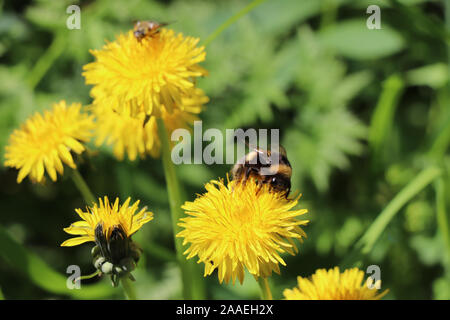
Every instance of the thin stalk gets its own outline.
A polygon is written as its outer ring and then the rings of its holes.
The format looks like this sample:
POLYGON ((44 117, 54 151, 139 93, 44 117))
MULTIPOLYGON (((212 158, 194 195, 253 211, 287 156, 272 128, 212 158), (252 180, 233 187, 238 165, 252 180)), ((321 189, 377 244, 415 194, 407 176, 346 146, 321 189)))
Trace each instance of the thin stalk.
POLYGON ((357 244, 360 247, 363 254, 368 254, 372 249, 374 245, 386 227, 405 204, 421 191, 429 184, 442 174, 439 168, 433 166, 425 169, 417 175, 415 179, 409 183, 406 187, 402 189, 378 216, 357 244))
POLYGON ((393 73, 383 84, 383 88, 372 116, 369 132, 368 141, 369 139, 369 145, 374 155, 374 162, 376 166, 380 163, 382 156, 382 152, 386 142, 390 135, 394 119, 395 112, 398 106, 398 103, 404 88, 404 80, 398 75, 393 73))
POLYGON ((257 281, 259 285, 261 294, 261 300, 273 300, 272 294, 270 288, 268 281, 269 280, 265 277, 259 277, 257 281))
POLYGON ((72 171, 72 175, 71 176, 76 186, 82 195, 87 205, 91 205, 96 202, 95 198, 93 194, 83 178, 77 169, 76 169, 72 171))
POLYGON ((66 45, 67 34, 60 32, 58 32, 55 36, 51 44, 48 48, 35 64, 29 74, 28 78, 26 79, 31 89, 34 89, 44 76, 50 68, 51 66, 63 52, 66 45))
POLYGON ((322 6, 321 10, 322 12, 320 24, 320 29, 324 29, 329 26, 333 24, 335 22, 337 15, 337 5, 336 0, 327 0, 322 2, 322 6))
POLYGON ((450 33, 450 0, 444 0, 445 2, 445 22, 447 38, 446 40, 447 44, 447 51, 448 63, 449 75, 450 73, 450 42, 448 38, 448 36, 450 33))
POLYGON ((156 244, 152 242, 147 244, 144 248, 145 252, 151 256, 158 259, 162 261, 172 262, 176 262, 177 260, 176 256, 173 253, 173 252, 166 248, 156 244))
MULTIPOLYGON (((450 238, 449 227, 450 223, 446 211, 446 205, 445 188, 446 186, 443 178, 438 178, 435 184, 436 196, 437 220, 438 229, 443 239, 445 250, 447 257, 447 263, 450 264, 450 238)), ((450 272, 450 266, 449 269, 450 272)))
POLYGON ((162 159, 166 182, 169 201, 174 238, 177 258, 181 271, 183 287, 183 295, 185 299, 205 299, 203 280, 201 276, 200 271, 197 266, 193 261, 188 261, 183 254, 183 248, 182 239, 175 236, 181 231, 181 227, 178 226, 179 221, 183 216, 184 214, 181 208, 184 202, 184 199, 176 173, 174 164, 171 159, 171 148, 167 132, 164 123, 163 119, 158 119, 158 133, 161 140, 162 155, 162 159))
POLYGON ((351 251, 340 265, 341 267, 346 268, 353 266, 360 266, 364 255, 370 254, 375 244, 387 226, 404 205, 427 186, 442 174, 441 169, 434 166, 432 166, 425 169, 420 173, 406 186, 397 194, 377 217, 357 243, 352 251, 351 251))
POLYGON ((74 282, 78 281, 87 280, 93 278, 101 273, 100 272, 99 270, 98 270, 93 273, 88 275, 82 276, 81 276, 78 278, 74 280, 74 282))
POLYGON ((255 0, 241 10, 236 14, 227 20, 214 31, 211 35, 207 37, 203 43, 204 46, 206 46, 225 30, 235 22, 241 18, 243 16, 252 10, 265 1, 266 0, 255 0))
POLYGON ((136 300, 136 295, 134 286, 132 282, 129 278, 125 277, 124 276, 121 280, 122 285, 125 293, 129 301, 130 300, 136 300))

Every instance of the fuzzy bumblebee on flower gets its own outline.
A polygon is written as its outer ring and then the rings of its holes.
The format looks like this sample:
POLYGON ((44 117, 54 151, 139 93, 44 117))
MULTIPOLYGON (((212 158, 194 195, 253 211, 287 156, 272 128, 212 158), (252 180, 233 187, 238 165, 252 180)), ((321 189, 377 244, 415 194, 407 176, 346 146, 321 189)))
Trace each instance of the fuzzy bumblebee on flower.
POLYGON ((117 286, 120 279, 128 279, 135 280, 131 274, 140 258, 141 250, 136 243, 132 241, 131 236, 135 233, 146 223, 153 219, 153 213, 144 208, 138 212, 139 200, 130 206, 130 197, 121 206, 117 197, 114 203, 110 203, 106 196, 103 200, 99 198, 99 205, 95 204, 86 211, 79 209, 75 210, 82 220, 76 222, 63 230, 72 235, 78 236, 64 241, 60 246, 75 246, 87 242, 95 242, 92 252, 94 265, 100 274, 105 274, 110 275, 113 286, 117 286))
POLYGON ((187 259, 197 256, 200 262, 205 263, 204 276, 210 275, 217 268, 219 281, 227 283, 231 280, 234 284, 237 278, 243 284, 245 268, 256 278, 267 279, 273 272, 280 273, 280 265, 287 265, 280 254, 287 253, 294 255, 298 250, 294 239, 301 241, 306 235, 301 226, 307 224, 308 220, 297 220, 296 217, 306 213, 307 209, 293 210, 299 198, 287 199, 284 194, 271 191, 268 184, 261 186, 253 179, 249 179, 244 185, 235 180, 225 182, 221 180, 208 182, 205 187, 207 192, 191 202, 186 202, 183 207, 188 217, 182 218, 178 225, 184 229, 176 236, 184 238, 184 245, 191 244, 185 252, 187 259))

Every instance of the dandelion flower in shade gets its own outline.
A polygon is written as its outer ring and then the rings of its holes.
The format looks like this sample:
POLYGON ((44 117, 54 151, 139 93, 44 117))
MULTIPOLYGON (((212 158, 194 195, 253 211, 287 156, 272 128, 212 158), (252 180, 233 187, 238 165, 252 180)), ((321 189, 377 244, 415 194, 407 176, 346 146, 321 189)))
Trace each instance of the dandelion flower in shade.
POLYGON ((139 200, 130 206, 130 197, 121 206, 117 197, 114 203, 110 203, 106 196, 103 200, 99 198, 99 205, 95 204, 86 211, 79 209, 75 210, 82 220, 75 222, 69 227, 64 229, 65 232, 78 236, 62 242, 61 246, 75 246, 87 242, 95 242, 96 246, 92 249, 92 253, 95 267, 103 273, 110 275, 114 286, 117 286, 119 278, 126 275, 133 279, 130 273, 134 268, 139 259, 141 253, 139 247, 132 241, 131 236, 135 233, 146 223, 153 219, 153 213, 144 208, 138 212, 139 200))
POLYGON ((366 282, 363 282, 365 273, 357 268, 346 269, 342 274, 336 266, 334 269, 319 269, 308 279, 298 276, 298 287, 291 289, 285 289, 283 293, 286 300, 376 300, 380 299, 388 293, 388 289, 381 293, 376 289, 382 285, 380 280, 373 284, 373 279, 369 277, 366 282))
POLYGON ((254 180, 248 180, 245 185, 234 181, 228 181, 226 186, 223 181, 212 181, 206 184, 206 193, 198 197, 192 202, 186 202, 182 207, 189 217, 182 218, 178 225, 184 229, 176 235, 184 238, 183 245, 190 244, 189 248, 185 251, 188 259, 198 255, 198 262, 205 264, 204 276, 210 275, 217 268, 220 283, 228 283, 231 279, 234 285, 236 278, 243 284, 245 269, 256 278, 270 276, 273 272, 280 273, 279 264, 286 266, 285 262, 280 255, 286 252, 294 255, 298 250, 293 239, 301 240, 307 236, 300 226, 308 224, 308 220, 297 220, 296 217, 307 213, 306 209, 294 210, 299 198, 287 200, 283 194, 268 191, 269 185, 264 185, 261 189, 254 180))
POLYGON ((62 175, 64 170, 63 163, 74 169, 77 168, 71 153, 80 154, 85 150, 84 144, 90 140, 94 126, 94 117, 82 112, 82 104, 76 103, 67 106, 65 101, 54 104, 52 111, 45 111, 43 115, 37 113, 32 116, 18 129, 11 134, 5 155, 5 166, 13 167, 19 170, 17 181, 19 184, 28 175, 33 182, 43 182, 45 170, 53 181, 57 181, 57 172, 62 175))
MULTIPOLYGON (((124 155, 127 154, 130 160, 134 160, 138 157, 145 158, 147 154, 155 158, 159 156, 161 143, 158 134, 157 117, 152 115, 150 116, 135 108, 124 108, 120 111, 116 111, 108 107, 92 106, 92 111, 95 115, 97 120, 96 133, 97 138, 95 143, 99 146, 104 143, 109 145, 113 145, 113 152, 116 158, 120 160, 124 160, 124 155)), ((186 99, 185 110, 175 109, 172 113, 168 113, 162 106, 161 111, 161 117, 164 121, 169 137, 173 130, 180 128, 189 128, 194 121, 199 119, 196 114, 201 110, 190 106, 191 101, 205 97, 194 95, 186 99)))

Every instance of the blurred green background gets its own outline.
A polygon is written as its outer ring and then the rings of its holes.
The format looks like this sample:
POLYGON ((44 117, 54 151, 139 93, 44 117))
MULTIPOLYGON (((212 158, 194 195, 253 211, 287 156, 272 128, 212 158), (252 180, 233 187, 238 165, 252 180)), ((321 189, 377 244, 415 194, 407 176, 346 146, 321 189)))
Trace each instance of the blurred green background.
MULTIPOLYGON (((373 263, 381 267, 382 288, 391 289, 385 299, 450 299, 450 265, 448 211, 450 207, 450 160, 448 149, 450 138, 449 42, 450 20, 450 1, 433 1, 267 0, 228 28, 206 47, 207 57, 203 65, 211 73, 198 83, 211 99, 202 115, 203 128, 278 128, 293 168, 293 189, 304 193, 299 206, 309 210, 307 217, 312 222, 304 229, 308 235, 297 256, 286 256, 287 267, 270 279, 274 298, 282 298, 283 289, 296 285, 296 275, 309 276, 318 268, 330 268, 341 264, 357 241, 397 194, 414 184, 419 173, 430 168, 441 170, 439 177, 417 189, 398 210, 364 261, 363 270, 373 263), (368 30, 366 8, 373 3, 381 7, 381 30, 368 30)), ((47 109, 58 100, 90 104, 89 89, 81 75, 83 65, 93 60, 88 50, 101 48, 104 42, 132 28, 132 20, 175 21, 170 27, 184 34, 205 39, 224 22, 251 2, 247 1, 62 1, 40 0, 36 1, 0 1, 0 160, 4 161, 4 148, 11 132, 35 111, 47 109), (68 30, 66 9, 71 3, 81 6, 81 30, 68 30)), ((82 283, 83 290, 66 290, 65 283, 67 265, 79 264, 83 274, 93 273, 89 244, 63 249, 59 244, 69 237, 62 229, 78 219, 73 209, 84 208, 83 198, 67 176, 44 186, 31 184, 28 180, 16 185, 17 171, 0 166, 0 289, 6 299, 93 298, 124 298, 121 290, 111 288, 107 279, 94 279, 82 283)), ((133 237, 145 250, 135 274, 138 297, 145 299, 181 299, 180 275, 174 260, 174 248, 166 190, 161 161, 156 159, 117 162, 108 147, 96 148, 91 142, 90 150, 79 168, 95 194, 139 199, 155 213, 155 218, 133 237)), ((212 178, 225 177, 230 165, 180 165, 178 170, 188 201, 204 191, 203 185, 212 178)), ((253 299, 259 297, 258 284, 247 274, 244 285, 220 285, 216 273, 205 279, 209 299, 253 299)))

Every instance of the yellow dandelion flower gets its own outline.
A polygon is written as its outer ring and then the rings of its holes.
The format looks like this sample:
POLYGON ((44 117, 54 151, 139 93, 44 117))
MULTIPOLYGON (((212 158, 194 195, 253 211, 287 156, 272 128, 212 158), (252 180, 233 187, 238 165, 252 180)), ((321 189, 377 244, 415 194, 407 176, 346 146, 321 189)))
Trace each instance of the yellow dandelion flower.
POLYGON ((186 202, 182 207, 189 216, 181 219, 178 225, 184 229, 176 235, 184 238, 183 245, 190 243, 190 247, 185 252, 188 260, 197 255, 200 262, 205 264, 204 276, 210 275, 217 267, 219 281, 228 283, 231 278, 234 285, 236 278, 243 284, 245 268, 256 277, 269 277, 273 272, 280 273, 279 264, 286 265, 280 254, 287 252, 293 255, 298 251, 293 239, 297 239, 301 242, 306 235, 300 226, 308 224, 308 220, 297 220, 296 217, 306 213, 307 209, 291 210, 297 203, 300 196, 295 199, 286 199, 284 195, 278 193, 270 192, 267 185, 260 188, 254 180, 248 180, 246 184, 229 181, 226 186, 223 181, 212 181, 205 185, 207 192, 191 202, 186 202))
POLYGON ((298 276, 298 287, 291 289, 285 289, 283 293, 286 300, 376 300, 381 299, 389 290, 379 293, 377 288, 381 285, 380 279, 374 284, 372 278, 368 278, 366 282, 363 282, 365 273, 357 268, 346 269, 342 274, 336 266, 334 269, 319 269, 308 279, 298 276))
MULTIPOLYGON (((199 38, 186 37, 171 30, 163 28, 159 33, 154 36, 138 41, 130 30, 127 34, 119 35, 116 41, 106 44, 102 50, 90 50, 97 60, 84 66, 86 83, 94 85, 91 92, 95 104, 107 106, 119 112, 125 109, 136 108, 148 115, 161 116, 162 107, 171 114, 174 109, 184 110, 195 86, 195 79, 208 73, 197 64, 204 61, 206 54, 203 47, 197 47, 199 38)), ((206 99, 195 99, 196 105, 188 107, 200 108, 206 99)), ((203 97, 203 90, 198 89, 203 97)))
POLYGON ((134 277, 131 274, 135 267, 140 257, 141 249, 132 241, 131 236, 141 228, 146 223, 153 219, 153 213, 147 211, 145 207, 138 212, 139 200, 130 206, 130 197, 121 206, 117 197, 114 204, 110 204, 108 198, 104 196, 104 200, 99 199, 99 206, 96 204, 85 212, 79 209, 76 209, 77 214, 83 219, 74 223, 69 227, 64 229, 67 233, 78 236, 62 242, 61 246, 75 246, 89 241, 97 243, 91 252, 93 259, 94 265, 100 273, 110 275, 114 287, 118 286, 120 279, 126 277, 134 281, 134 277))
MULTIPOLYGON (((113 152, 117 159, 123 160, 125 152, 130 160, 135 160, 138 156, 143 159, 148 154, 155 158, 159 157, 161 143, 158 134, 158 129, 156 116, 149 116, 135 108, 124 108, 120 111, 116 111, 108 107, 103 107, 95 105, 91 108, 97 119, 96 134, 96 145, 99 146, 105 143, 108 145, 113 145, 113 152)), ((191 105, 197 99, 203 99, 204 97, 195 95, 186 98, 185 106, 185 110, 174 109, 172 113, 167 112, 163 106, 161 109, 161 117, 164 121, 169 137, 173 130, 180 128, 189 128, 194 121, 200 119, 195 115, 200 112, 200 108, 191 105)))
POLYGON ((52 111, 45 111, 43 115, 36 113, 23 124, 20 129, 17 129, 11 134, 5 155, 5 166, 13 167, 19 170, 17 181, 19 184, 28 175, 33 182, 43 182, 45 170, 53 181, 57 181, 57 172, 62 175, 64 170, 63 163, 74 169, 77 168, 71 153, 80 154, 86 149, 83 143, 88 142, 91 137, 94 126, 93 116, 90 116, 82 112, 82 106, 78 103, 74 103, 68 106, 65 101, 54 104, 52 111))
POLYGON ((118 37, 114 42, 108 43, 100 50, 91 50, 97 61, 87 64, 84 68, 85 83, 94 85, 90 95, 94 98, 92 109, 98 122, 97 135, 97 146, 105 142, 113 146, 114 155, 121 161, 127 153, 130 160, 135 160, 138 156, 143 159, 148 153, 153 157, 158 157, 160 153, 160 143, 158 135, 156 117, 163 118, 169 134, 175 129, 189 127, 209 100, 203 91, 195 86, 196 78, 207 74, 206 70, 198 65, 205 57, 204 47, 197 47, 198 39, 177 34, 172 30, 162 28, 158 34, 137 41, 132 31, 118 37))
POLYGON ((138 212, 139 200, 130 206, 130 197, 120 206, 118 197, 113 204, 110 204, 108 198, 104 196, 104 200, 99 199, 99 207, 96 203, 85 212, 80 209, 74 210, 83 219, 74 223, 69 227, 63 230, 69 234, 79 236, 65 241, 60 246, 75 246, 90 241, 94 242, 99 241, 99 230, 101 230, 101 235, 108 241, 116 229, 120 228, 128 239, 145 224, 153 219, 153 213, 147 211, 145 207, 138 212))

